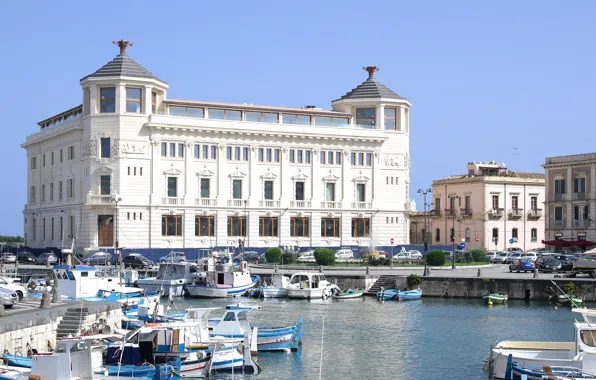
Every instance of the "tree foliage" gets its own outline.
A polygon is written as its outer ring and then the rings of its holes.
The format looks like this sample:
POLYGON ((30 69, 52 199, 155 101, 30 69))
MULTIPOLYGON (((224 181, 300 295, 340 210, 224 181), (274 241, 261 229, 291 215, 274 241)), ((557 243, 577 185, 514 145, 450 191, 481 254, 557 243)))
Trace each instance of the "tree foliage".
POLYGON ((432 250, 434 251, 430 251, 427 255, 427 261, 428 265, 433 266, 441 266, 445 264, 446 260, 446 256, 445 252, 438 250, 432 250))
POLYGON ((282 255, 282 250, 278 247, 273 247, 266 250, 265 255, 266 261, 269 263, 275 263, 279 262, 282 255))
POLYGON ((326 266, 329 265, 333 265, 335 262, 335 253, 331 250, 327 248, 317 248, 314 253, 314 256, 317 264, 326 266))

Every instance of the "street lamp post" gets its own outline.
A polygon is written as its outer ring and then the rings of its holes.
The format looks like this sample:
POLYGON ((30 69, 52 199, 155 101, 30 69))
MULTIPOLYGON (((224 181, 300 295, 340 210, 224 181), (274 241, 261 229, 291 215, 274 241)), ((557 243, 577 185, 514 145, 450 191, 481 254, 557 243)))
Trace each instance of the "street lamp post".
POLYGON ((431 187, 425 191, 421 190, 423 189, 418 189, 417 193, 419 193, 423 194, 424 200, 424 211, 423 215, 424 225, 424 235, 423 242, 424 240, 425 261, 425 265, 424 269, 423 276, 427 276, 428 274, 428 264, 427 266, 428 261, 427 256, 428 258, 428 243, 427 238, 428 234, 427 225, 427 198, 426 200, 427 194, 428 194, 432 192, 432 191, 431 187))
POLYGON ((248 202, 245 198, 244 203, 244 226, 243 224, 244 230, 244 237, 242 247, 242 259, 244 262, 244 250, 246 245, 247 233, 247 224, 248 220, 247 213, 247 204, 248 202))
MULTIPOLYGON (((121 268, 122 264, 122 257, 121 252, 119 248, 118 233, 118 202, 122 201, 122 197, 121 199, 116 193, 114 193, 111 199, 115 204, 115 216, 114 220, 115 224, 115 245, 114 243, 116 253, 118 256, 119 264, 119 268, 121 268)), ((120 283, 121 281, 121 274, 120 277, 120 283)))
POLYGON ((456 268, 455 262, 456 258, 455 247, 455 214, 454 216, 455 210, 455 201, 451 201, 452 198, 454 200, 459 198, 459 195, 449 195, 448 197, 452 203, 451 204, 450 209, 451 207, 452 227, 452 232, 451 236, 452 244, 452 269, 456 268))

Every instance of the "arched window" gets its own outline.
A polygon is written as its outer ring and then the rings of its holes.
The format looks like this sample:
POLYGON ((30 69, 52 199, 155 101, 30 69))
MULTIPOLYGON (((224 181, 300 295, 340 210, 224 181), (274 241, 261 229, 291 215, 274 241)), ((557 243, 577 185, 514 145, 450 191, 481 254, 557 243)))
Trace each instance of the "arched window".
POLYGON ((465 240, 466 242, 470 242, 471 240, 471 232, 470 228, 466 228, 465 231, 465 240))

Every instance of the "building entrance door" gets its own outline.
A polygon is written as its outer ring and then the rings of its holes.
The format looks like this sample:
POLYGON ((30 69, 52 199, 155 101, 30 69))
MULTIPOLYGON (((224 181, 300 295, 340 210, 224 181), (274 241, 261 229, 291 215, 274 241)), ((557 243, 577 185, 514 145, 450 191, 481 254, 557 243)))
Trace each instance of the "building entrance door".
POLYGON ((114 242, 114 220, 113 215, 98 215, 98 246, 103 247, 109 247, 113 246, 114 242))

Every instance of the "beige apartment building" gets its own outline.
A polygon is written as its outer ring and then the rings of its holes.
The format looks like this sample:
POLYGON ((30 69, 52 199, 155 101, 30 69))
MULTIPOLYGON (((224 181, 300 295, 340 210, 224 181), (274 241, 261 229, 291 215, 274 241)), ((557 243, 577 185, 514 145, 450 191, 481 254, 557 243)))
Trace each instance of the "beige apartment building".
POLYGON ((545 199, 545 181, 543 173, 516 172, 509 171, 504 164, 498 164, 494 161, 486 162, 475 161, 467 164, 467 174, 452 176, 432 182, 432 197, 433 201, 431 214, 432 236, 428 244, 437 245, 451 244, 453 235, 456 243, 465 242, 467 249, 483 248, 489 250, 500 250, 512 247, 519 247, 525 251, 543 246, 544 228, 543 206, 545 199))
POLYGON ((594 221, 596 217, 596 210, 593 206, 596 196, 596 153, 574 155, 546 158, 544 166, 546 178, 545 227, 545 240, 551 241, 551 245, 557 247, 565 246, 579 248, 591 246, 596 239, 596 231, 594 221))

